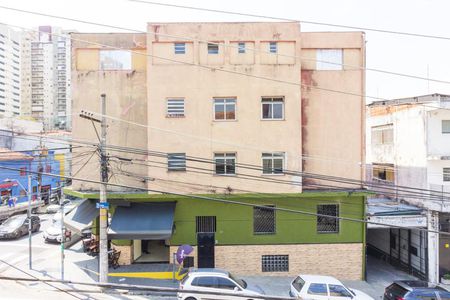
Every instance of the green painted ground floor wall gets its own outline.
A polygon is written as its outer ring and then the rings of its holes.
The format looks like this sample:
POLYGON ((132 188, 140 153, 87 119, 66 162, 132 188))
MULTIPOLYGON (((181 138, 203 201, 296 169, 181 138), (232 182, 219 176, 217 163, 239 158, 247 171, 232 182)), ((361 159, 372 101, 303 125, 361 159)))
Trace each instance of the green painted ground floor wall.
MULTIPOLYGON (((275 215, 276 225, 276 232, 272 234, 253 234, 253 207, 235 204, 217 202, 210 200, 203 200, 191 198, 162 195, 130 194, 110 194, 109 198, 112 204, 111 213, 114 213, 114 202, 120 199, 132 202, 163 202, 176 201, 174 220, 174 232, 170 241, 171 245, 191 244, 196 246, 196 216, 216 216, 216 231, 215 235, 216 245, 254 245, 343 243, 365 243, 365 223, 343 220, 339 220, 339 233, 317 233, 317 217, 313 215, 308 215, 300 212, 317 213, 317 205, 324 204, 339 204, 339 216, 345 218, 364 219, 365 211, 365 195, 361 193, 320 193, 312 192, 299 194, 254 194, 209 196, 248 204, 267 205, 299 211, 298 213, 282 211, 276 211, 275 215)), ((96 194, 82 194, 71 192, 72 195, 84 196, 82 198, 99 198, 96 194)), ((116 243, 125 244, 129 241, 115 241, 116 243)))

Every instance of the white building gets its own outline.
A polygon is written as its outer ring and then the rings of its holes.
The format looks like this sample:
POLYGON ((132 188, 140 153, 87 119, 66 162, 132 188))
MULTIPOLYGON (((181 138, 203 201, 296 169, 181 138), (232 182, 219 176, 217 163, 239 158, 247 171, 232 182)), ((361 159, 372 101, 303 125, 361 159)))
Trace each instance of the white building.
POLYGON ((20 115, 20 84, 21 80, 20 67, 20 33, 15 31, 4 25, 0 25, 0 117, 12 117, 20 115))
MULTIPOLYGON (((408 98, 374 102, 368 106, 367 127, 367 161, 370 165, 368 174, 369 180, 384 183, 386 188, 379 190, 398 202, 402 200, 427 210, 428 214, 427 229, 432 230, 438 230, 450 232, 449 228, 450 212, 450 95, 434 94, 408 98)), ((420 246, 428 250, 428 276, 430 280, 435 281, 446 272, 450 272, 450 236, 437 235, 429 232, 427 238, 427 242, 420 246)), ((415 249, 409 244, 410 251, 405 260, 411 262, 411 252, 416 253, 415 249)), ((392 230, 386 238, 392 242, 392 230)), ((418 234, 413 228, 409 234, 418 234)), ((369 229, 368 240, 369 245, 371 238, 369 229)))
POLYGON ((66 129, 71 127, 71 107, 70 84, 70 50, 71 46, 69 34, 60 28, 48 26, 40 26, 38 31, 28 32, 24 34, 22 53, 22 58, 23 70, 22 75, 24 83, 22 86, 23 91, 22 96, 22 115, 31 117, 34 119, 43 123, 46 129, 53 129, 57 128, 66 129))

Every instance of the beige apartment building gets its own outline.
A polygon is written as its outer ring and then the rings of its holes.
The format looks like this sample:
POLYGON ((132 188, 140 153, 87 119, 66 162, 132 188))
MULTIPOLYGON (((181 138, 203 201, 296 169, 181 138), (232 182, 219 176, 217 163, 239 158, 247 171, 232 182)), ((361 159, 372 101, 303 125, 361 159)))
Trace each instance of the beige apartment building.
MULTIPOLYGON (((338 188, 360 189, 360 185, 326 180, 318 175, 363 179, 364 143, 364 90, 365 42, 363 33, 302 33, 299 23, 291 22, 259 23, 148 23, 147 34, 72 34, 72 80, 73 114, 85 110, 100 113, 100 94, 106 93, 108 129, 107 145, 130 147, 128 151, 109 148, 110 182, 122 184, 128 188, 110 187, 109 197, 112 205, 110 238, 114 246, 122 251, 121 263, 169 262, 174 251, 182 244, 194 245, 191 264, 200 267, 222 267, 239 274, 293 275, 302 272, 327 274, 349 279, 362 279, 365 262, 365 224, 339 220, 341 216, 364 217, 364 194, 345 192, 338 188), (247 207, 158 193, 198 194, 241 202, 247 207), (167 235, 154 234, 148 220, 161 218, 168 224, 167 235), (277 211, 276 207, 329 215, 327 218, 277 211), (128 223, 141 228, 136 235, 122 229, 128 223)), ((73 139, 98 141, 91 122, 85 119, 73 118, 73 139)), ((74 182, 71 193, 87 198, 98 199, 98 185, 82 182, 74 182)), ((79 170, 77 176, 97 180, 99 176, 98 158, 94 157, 91 162, 79 170)), ((74 155, 86 150, 74 149, 74 155)))

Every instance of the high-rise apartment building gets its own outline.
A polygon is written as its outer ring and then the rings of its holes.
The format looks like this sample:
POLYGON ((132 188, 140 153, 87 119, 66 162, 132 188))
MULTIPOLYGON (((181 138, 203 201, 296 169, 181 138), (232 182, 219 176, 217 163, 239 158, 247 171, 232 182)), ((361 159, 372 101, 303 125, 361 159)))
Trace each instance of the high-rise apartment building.
POLYGON ((4 25, 0 25, 0 117, 13 117, 20 114, 20 83, 21 79, 20 68, 20 33, 4 25))
POLYGON ((70 66, 70 38, 68 34, 60 28, 48 26, 40 26, 38 31, 26 32, 23 39, 22 58, 23 69, 22 72, 23 79, 22 90, 22 114, 44 123, 45 129, 62 128, 66 129, 71 127, 70 66))

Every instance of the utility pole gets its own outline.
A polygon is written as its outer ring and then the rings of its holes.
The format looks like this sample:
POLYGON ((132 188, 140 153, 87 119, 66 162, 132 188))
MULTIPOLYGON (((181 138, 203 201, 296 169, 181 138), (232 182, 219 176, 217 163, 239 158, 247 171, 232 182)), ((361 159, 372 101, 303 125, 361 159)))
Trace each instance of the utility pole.
POLYGON ((32 177, 31 173, 28 173, 28 193, 27 191, 28 199, 28 209, 27 213, 28 221, 28 229, 29 249, 29 268, 31 271, 32 267, 32 230, 31 213, 31 209, 32 189, 32 177))
POLYGON ((60 244, 61 250, 61 280, 64 281, 64 245, 65 239, 64 214, 63 197, 59 196, 58 195, 61 213, 61 246, 60 244))
POLYGON ((108 283, 108 243, 107 232, 108 206, 106 192, 107 185, 108 179, 107 161, 105 148, 106 144, 106 136, 107 132, 106 119, 106 95, 102 93, 101 98, 101 107, 102 111, 101 126, 100 153, 101 165, 100 167, 101 171, 101 178, 102 184, 100 184, 100 223, 99 264, 99 270, 100 276, 99 281, 102 283, 108 283))
POLYGON ((100 209, 99 216, 99 283, 108 283, 108 244, 107 231, 108 213, 109 205, 107 201, 107 196, 106 192, 108 179, 107 158, 105 147, 106 143, 107 126, 106 123, 106 95, 101 93, 101 105, 102 117, 101 119, 95 118, 92 113, 82 110, 79 116, 94 122, 101 123, 101 132, 99 149, 100 155, 100 177, 101 181, 100 188, 100 201, 96 206, 100 209))

